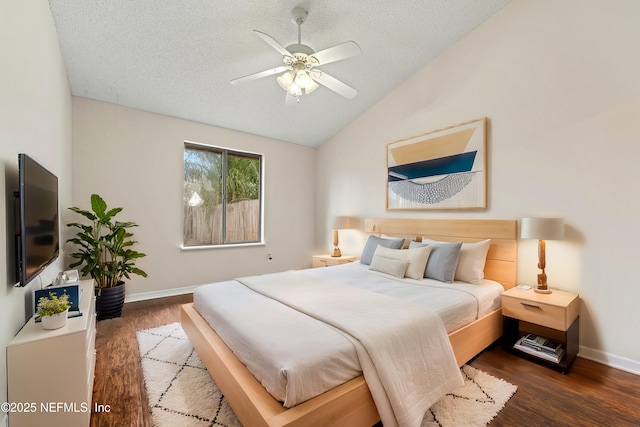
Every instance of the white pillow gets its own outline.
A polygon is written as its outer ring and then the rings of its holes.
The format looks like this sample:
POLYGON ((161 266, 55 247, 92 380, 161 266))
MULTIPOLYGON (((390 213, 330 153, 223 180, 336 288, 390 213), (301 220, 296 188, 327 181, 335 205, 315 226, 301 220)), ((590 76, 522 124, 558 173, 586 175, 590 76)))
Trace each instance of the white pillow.
MULTIPOLYGON (((455 280, 463 281, 474 284, 479 284, 484 277, 484 268, 490 244, 490 239, 472 243, 463 243, 455 273, 455 280)), ((436 243, 442 243, 425 237, 423 237, 422 242, 427 243, 431 242, 436 243)))
POLYGON ((398 278, 403 278, 407 269, 409 265, 409 261, 406 261, 378 256, 374 255, 371 263, 369 269, 391 275, 398 278))
POLYGON ((409 262, 409 265, 404 275, 407 277, 414 279, 423 279, 427 262, 432 248, 428 246, 415 248, 406 250, 394 249, 378 246, 374 255, 374 256, 392 259, 409 262))

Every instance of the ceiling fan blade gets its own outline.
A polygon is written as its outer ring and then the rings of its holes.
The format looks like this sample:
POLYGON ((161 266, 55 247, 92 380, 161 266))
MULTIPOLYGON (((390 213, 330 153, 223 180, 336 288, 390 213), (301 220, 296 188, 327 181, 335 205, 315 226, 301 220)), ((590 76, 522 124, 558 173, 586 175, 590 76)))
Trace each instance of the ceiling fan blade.
POLYGON ((283 46, 270 36, 265 33, 261 32, 257 30, 254 30, 254 34, 255 33, 266 42, 281 54, 284 56, 291 56, 291 53, 284 48, 283 46))
POLYGON ((258 79, 283 72, 289 69, 283 65, 278 67, 266 70, 256 73, 252 74, 232 80, 230 83, 234 85, 241 83, 258 79))
POLYGON ((358 92, 354 89, 346 84, 323 72, 316 72, 311 75, 313 79, 319 83, 344 97, 348 99, 352 99, 356 96, 358 92))
POLYGON ((361 50, 358 44, 352 41, 348 41, 328 48, 315 53, 312 56, 316 58, 320 65, 326 64, 349 58, 361 54, 361 50))

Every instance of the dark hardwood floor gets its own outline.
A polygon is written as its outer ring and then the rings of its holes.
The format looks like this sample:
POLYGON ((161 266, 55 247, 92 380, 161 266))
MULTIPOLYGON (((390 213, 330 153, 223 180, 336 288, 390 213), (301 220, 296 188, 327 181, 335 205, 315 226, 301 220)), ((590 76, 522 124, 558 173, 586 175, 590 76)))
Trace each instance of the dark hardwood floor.
POLYGON ((193 301, 191 295, 179 296, 125 304, 121 318, 97 321, 96 350, 96 362, 93 399, 93 404, 109 405, 110 412, 92 413, 90 427, 126 427, 150 426, 150 413, 144 384, 136 335, 136 331, 155 327, 179 321, 180 317, 179 305, 193 301))
MULTIPOLYGON (((495 426, 640 426, 640 377, 578 357, 567 376, 505 352, 497 345, 478 355, 469 365, 519 386, 518 390, 490 425, 495 426)), ((93 402, 109 406, 110 412, 92 413, 91 427, 124 426, 150 426, 150 420, 135 332, 141 330, 179 321, 179 305, 192 301, 191 295, 180 296, 126 304, 121 318, 98 322, 96 344, 97 355, 93 402)))
POLYGON ((470 364, 474 367, 518 386, 518 390, 490 425, 495 426, 584 426, 640 426, 640 376, 577 357, 567 376, 504 351, 501 346, 497 345, 477 356, 470 364))

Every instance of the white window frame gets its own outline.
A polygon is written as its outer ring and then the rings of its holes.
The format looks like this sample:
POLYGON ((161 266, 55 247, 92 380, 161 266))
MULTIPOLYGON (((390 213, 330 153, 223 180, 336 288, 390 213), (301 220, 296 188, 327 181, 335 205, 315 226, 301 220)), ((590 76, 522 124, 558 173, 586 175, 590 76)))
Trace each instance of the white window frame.
MULTIPOLYGON (((260 157, 260 176, 259 203, 260 209, 259 232, 259 240, 242 242, 223 242, 214 244, 196 245, 184 245, 184 213, 182 220, 182 238, 181 249, 187 251, 193 250, 212 249, 240 247, 261 246, 265 246, 264 231, 264 191, 265 187, 264 183, 265 171, 265 154, 235 149, 185 140, 183 147, 183 172, 182 176, 184 188, 184 153, 187 148, 209 151, 221 151, 226 154, 236 154, 260 157)), ((226 212, 223 216, 223 235, 226 233, 224 216, 225 218, 226 212)), ((223 196, 223 202, 226 206, 226 192, 223 196)), ((226 174, 226 165, 224 172, 226 174)))

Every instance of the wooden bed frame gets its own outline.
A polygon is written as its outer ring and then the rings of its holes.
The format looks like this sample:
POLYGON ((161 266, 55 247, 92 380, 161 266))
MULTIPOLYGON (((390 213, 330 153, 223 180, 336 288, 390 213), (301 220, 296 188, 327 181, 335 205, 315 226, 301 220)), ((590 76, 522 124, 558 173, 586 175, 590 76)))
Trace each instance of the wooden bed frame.
MULTIPOLYGON (((371 427, 379 421, 379 416, 364 378, 360 376, 292 408, 286 408, 269 394, 198 313, 191 303, 182 306, 181 318, 184 330, 216 383, 245 427, 262 426, 276 427, 349 426, 371 427)), ((365 232, 393 236, 401 236, 420 240, 423 235, 436 240, 474 242, 491 238, 491 243, 485 267, 485 277, 499 282, 507 289, 513 287, 516 281, 517 237, 515 220, 457 220, 405 219, 365 219, 365 232)), ((501 308, 448 335, 458 363, 462 365, 478 354, 502 335, 502 319, 501 308)))

